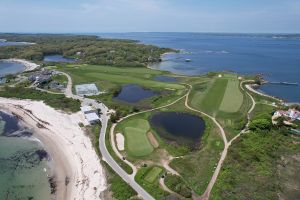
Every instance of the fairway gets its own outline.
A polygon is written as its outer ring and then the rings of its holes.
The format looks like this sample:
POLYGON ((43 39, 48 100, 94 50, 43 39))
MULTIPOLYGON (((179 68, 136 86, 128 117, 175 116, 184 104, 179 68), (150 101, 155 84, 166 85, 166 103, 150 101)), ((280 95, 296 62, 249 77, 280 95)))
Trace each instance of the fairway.
POLYGON ((147 135, 147 133, 150 127, 148 122, 147 120, 139 119, 136 119, 129 121, 125 124, 124 125, 125 129, 123 130, 125 131, 126 151, 130 156, 139 157, 149 155, 154 149, 150 142, 149 141, 147 135))
POLYGON ((231 113, 236 112, 239 110, 243 102, 243 95, 240 90, 239 87, 239 82, 237 78, 232 78, 234 79, 229 79, 227 85, 226 89, 222 102, 220 106, 220 110, 222 111, 231 113))
POLYGON ((147 182, 152 183, 155 181, 163 170, 161 168, 157 167, 154 167, 146 174, 145 179, 147 182))
POLYGON ((137 84, 146 87, 160 88, 183 89, 184 86, 174 83, 168 83, 164 82, 154 81, 152 77, 159 75, 163 73, 155 70, 151 70, 146 68, 135 68, 117 67, 94 65, 67 65, 69 66, 59 69, 68 73, 72 76, 74 85, 79 84, 94 82, 101 88, 110 89, 105 87, 108 83, 113 84, 119 85, 128 84, 137 84))
POLYGON ((215 81, 209 90, 206 94, 202 101, 200 105, 203 110, 210 113, 214 113, 214 114, 218 112, 220 105, 224 96, 225 91, 227 86, 228 80, 229 79, 225 79, 221 78, 222 79, 216 79, 215 81))

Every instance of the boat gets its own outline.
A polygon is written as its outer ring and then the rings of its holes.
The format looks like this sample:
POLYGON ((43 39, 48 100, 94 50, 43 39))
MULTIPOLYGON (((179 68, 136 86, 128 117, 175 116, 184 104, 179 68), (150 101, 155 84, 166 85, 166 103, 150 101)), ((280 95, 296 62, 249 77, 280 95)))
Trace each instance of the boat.
POLYGON ((185 62, 191 62, 191 59, 185 59, 185 62))

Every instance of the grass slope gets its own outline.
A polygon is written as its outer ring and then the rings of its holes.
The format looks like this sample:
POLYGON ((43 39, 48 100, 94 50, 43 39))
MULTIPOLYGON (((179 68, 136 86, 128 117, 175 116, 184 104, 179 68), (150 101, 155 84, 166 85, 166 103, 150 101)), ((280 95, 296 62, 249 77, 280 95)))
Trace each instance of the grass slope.
POLYGON ((157 167, 153 167, 147 174, 146 173, 145 180, 149 182, 149 183, 153 183, 159 176, 163 170, 161 168, 157 167))
POLYGON ((149 141, 147 135, 147 133, 150 128, 150 126, 147 120, 139 119, 135 119, 128 122, 124 125, 126 147, 126 151, 130 156, 139 157, 149 155, 154 149, 150 142, 149 141))
POLYGON ((219 108, 224 96, 228 81, 228 79, 219 78, 221 79, 216 79, 214 83, 209 90, 201 102, 200 106, 201 106, 202 109, 211 114, 216 115, 217 111, 218 113, 219 108))
POLYGON ((239 110, 243 102, 243 95, 240 90, 239 87, 239 82, 237 78, 232 78, 234 79, 229 79, 227 85, 225 93, 221 104, 219 109, 222 111, 231 113, 236 112, 239 110))

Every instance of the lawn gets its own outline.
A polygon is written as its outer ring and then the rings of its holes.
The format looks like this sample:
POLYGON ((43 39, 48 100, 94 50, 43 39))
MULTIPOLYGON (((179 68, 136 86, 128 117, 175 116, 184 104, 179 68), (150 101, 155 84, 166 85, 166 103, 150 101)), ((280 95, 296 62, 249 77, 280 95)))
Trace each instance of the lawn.
POLYGON ((125 134, 126 152, 131 156, 136 157, 140 157, 148 155, 154 150, 153 146, 151 144, 148 139, 147 134, 150 128, 150 126, 147 120, 141 119, 135 119, 127 122, 122 126, 126 127, 124 129, 125 134))
POLYGON ((152 80, 154 76, 163 74, 165 72, 162 72, 145 68, 135 68, 113 67, 109 66, 87 65, 77 65, 75 66, 71 65, 59 69, 68 73, 72 76, 74 84, 78 84, 94 82, 101 88, 107 91, 110 87, 114 85, 133 84, 137 84, 145 87, 158 88, 183 89, 184 86, 174 83, 166 83, 152 80), (108 81, 111 84, 107 84, 108 81))
POLYGON ((200 107, 207 112, 211 114, 216 115, 222 102, 224 96, 228 81, 228 79, 220 78, 218 80, 217 78, 206 94, 202 100, 200 104, 200 107))
POLYGON ((152 183, 157 179, 163 170, 161 168, 157 167, 154 167, 146 174, 145 179, 147 182, 152 183))
POLYGON ((243 102, 243 95, 240 90, 239 87, 239 81, 236 76, 235 78, 229 79, 227 85, 223 99, 219 109, 222 111, 232 113, 237 112, 240 108, 243 102))

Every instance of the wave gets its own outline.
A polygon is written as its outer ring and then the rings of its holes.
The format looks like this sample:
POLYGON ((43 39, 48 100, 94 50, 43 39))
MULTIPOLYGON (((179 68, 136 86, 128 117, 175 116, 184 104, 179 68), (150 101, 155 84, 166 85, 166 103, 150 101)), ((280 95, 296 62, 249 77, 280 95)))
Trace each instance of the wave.
POLYGON ((203 50, 205 51, 201 51, 200 53, 215 54, 228 54, 231 53, 225 50, 218 51, 210 50, 203 50))

